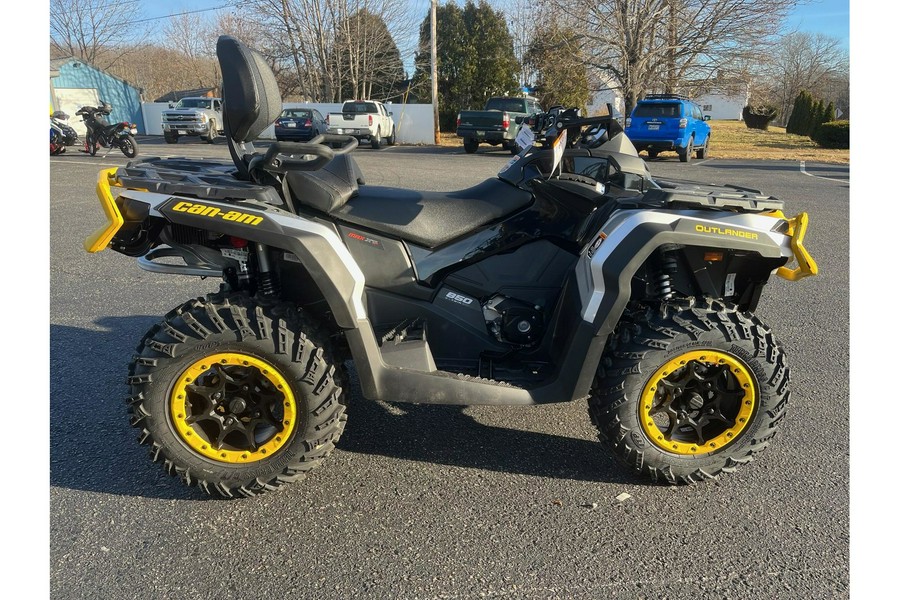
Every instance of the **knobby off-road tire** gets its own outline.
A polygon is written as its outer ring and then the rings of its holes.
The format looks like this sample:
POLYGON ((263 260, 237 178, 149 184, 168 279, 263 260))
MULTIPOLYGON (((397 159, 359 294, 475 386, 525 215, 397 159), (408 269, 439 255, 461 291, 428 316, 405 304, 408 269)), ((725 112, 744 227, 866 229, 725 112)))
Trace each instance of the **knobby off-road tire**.
POLYGON ((215 497, 253 496, 276 489, 283 484, 301 480, 330 454, 345 428, 346 416, 341 396, 342 374, 331 354, 327 336, 306 317, 288 305, 261 307, 245 296, 212 297, 190 301, 170 312, 143 337, 129 370, 131 424, 140 431, 139 441, 149 446, 152 460, 162 462, 167 472, 215 497))
POLYGON ((789 372, 783 351, 769 329, 754 315, 718 301, 687 301, 667 304, 622 318, 603 356, 589 401, 589 413, 602 442, 625 464, 656 481, 673 484, 697 482, 735 471, 740 465, 748 463, 774 438, 789 399, 789 372))

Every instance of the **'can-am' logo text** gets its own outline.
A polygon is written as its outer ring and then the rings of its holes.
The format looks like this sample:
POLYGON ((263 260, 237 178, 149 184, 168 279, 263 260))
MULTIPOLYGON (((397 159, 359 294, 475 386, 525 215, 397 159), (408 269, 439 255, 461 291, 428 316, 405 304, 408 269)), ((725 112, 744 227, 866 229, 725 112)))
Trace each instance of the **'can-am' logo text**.
POLYGON ((215 218, 220 218, 223 220, 255 226, 263 221, 263 217, 232 210, 225 212, 218 208, 201 204, 183 201, 176 204, 171 210, 215 218))
POLYGON ((760 237, 757 233, 738 230, 728 228, 724 229, 717 227, 713 227, 701 225, 695 225, 695 230, 702 233, 709 233, 736 237, 748 239, 757 239, 760 237))

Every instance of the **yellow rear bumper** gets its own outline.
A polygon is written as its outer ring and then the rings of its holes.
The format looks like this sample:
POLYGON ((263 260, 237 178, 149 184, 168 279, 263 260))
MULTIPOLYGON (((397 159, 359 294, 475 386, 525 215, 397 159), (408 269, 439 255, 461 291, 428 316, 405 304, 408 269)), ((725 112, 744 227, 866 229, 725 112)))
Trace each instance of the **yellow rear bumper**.
POLYGON ((110 186, 120 186, 115 176, 117 168, 104 169, 99 173, 96 191, 108 223, 96 231, 85 240, 84 247, 87 252, 94 253, 101 251, 107 247, 114 236, 122 226, 124 221, 120 211, 110 190, 110 186))

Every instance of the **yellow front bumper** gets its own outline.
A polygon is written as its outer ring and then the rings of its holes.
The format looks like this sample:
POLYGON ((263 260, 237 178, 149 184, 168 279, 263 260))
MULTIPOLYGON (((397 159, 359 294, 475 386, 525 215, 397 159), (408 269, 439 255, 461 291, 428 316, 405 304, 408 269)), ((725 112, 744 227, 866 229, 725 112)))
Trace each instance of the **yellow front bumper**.
POLYGON ((801 213, 790 219, 785 219, 789 225, 787 234, 790 238, 791 248, 798 265, 794 270, 784 266, 778 268, 776 274, 789 281, 796 281, 805 277, 818 274, 818 267, 815 261, 803 245, 803 241, 808 225, 809 218, 807 213, 801 213))

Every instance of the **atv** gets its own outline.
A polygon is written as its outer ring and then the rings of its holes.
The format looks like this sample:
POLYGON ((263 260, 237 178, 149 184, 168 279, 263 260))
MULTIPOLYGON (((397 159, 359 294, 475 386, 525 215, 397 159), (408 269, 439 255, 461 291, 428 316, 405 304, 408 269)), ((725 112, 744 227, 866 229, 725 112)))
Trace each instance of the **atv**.
POLYGON ((351 152, 358 144, 353 137, 322 135, 307 143, 273 142, 264 153, 253 148, 254 139, 279 116, 282 106, 275 77, 259 53, 224 35, 216 44, 223 77, 224 124, 232 161, 145 158, 100 173, 97 192, 108 222, 84 242, 88 253, 110 249, 136 258, 145 271, 221 278, 219 292, 177 306, 143 336, 129 369, 131 423, 168 472, 216 497, 254 496, 303 478, 333 451, 346 425, 347 361, 353 361, 363 395, 369 400, 450 405, 532 405, 585 400, 602 444, 629 467, 657 481, 676 485, 714 478, 752 460, 773 439, 789 398, 789 371, 784 351, 772 332, 754 313, 765 285, 773 273, 793 281, 818 272, 803 243, 808 221, 805 213, 786 219, 781 201, 750 189, 654 179, 614 117, 582 118, 577 110, 558 107, 528 119, 533 140, 494 178, 455 193, 435 193, 366 185, 351 152))

